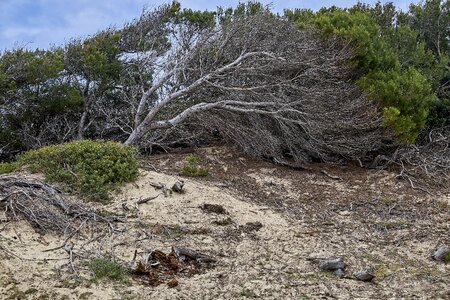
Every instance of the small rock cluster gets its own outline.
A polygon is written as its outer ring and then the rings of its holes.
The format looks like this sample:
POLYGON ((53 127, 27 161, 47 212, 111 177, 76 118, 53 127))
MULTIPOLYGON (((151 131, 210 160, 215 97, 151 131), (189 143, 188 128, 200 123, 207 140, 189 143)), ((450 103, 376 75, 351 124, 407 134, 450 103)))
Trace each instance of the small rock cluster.
MULTIPOLYGON (((342 278, 352 278, 352 277, 345 277, 345 269, 346 265, 341 257, 325 259, 320 262, 319 267, 323 271, 329 271, 334 273, 337 277, 342 278)), ((440 261, 446 263, 450 262, 450 249, 448 245, 443 244, 438 247, 434 252, 432 256, 433 260, 440 261)), ((372 281, 375 277, 373 268, 368 268, 352 274, 354 279, 366 282, 372 281)))
MULTIPOLYGON (((319 264, 319 268, 324 271, 330 271, 340 278, 346 277, 345 276, 345 269, 346 265, 341 257, 337 257, 339 258, 332 258, 324 260, 319 264)), ((374 272, 372 268, 369 268, 365 270, 362 270, 354 274, 354 279, 355 279, 366 282, 372 281, 375 277, 374 272)))

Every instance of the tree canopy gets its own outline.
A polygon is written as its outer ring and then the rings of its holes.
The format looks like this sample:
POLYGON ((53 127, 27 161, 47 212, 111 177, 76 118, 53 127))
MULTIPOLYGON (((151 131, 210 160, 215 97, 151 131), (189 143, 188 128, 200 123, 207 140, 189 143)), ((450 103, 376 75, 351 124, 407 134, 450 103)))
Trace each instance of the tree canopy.
POLYGON ((320 159, 362 158, 402 143, 411 144, 423 133, 439 127, 450 125, 449 1, 428 0, 410 6, 408 11, 400 11, 392 3, 369 5, 360 3, 350 8, 327 7, 315 12, 303 9, 287 10, 281 16, 258 2, 241 3, 235 8, 220 7, 215 11, 196 11, 183 7, 176 1, 151 10, 144 10, 141 16, 119 28, 108 28, 86 38, 75 38, 63 45, 46 50, 10 49, 0 54, 0 154, 3 159, 28 149, 78 139, 110 139, 142 147, 175 145, 181 141, 203 140, 214 136, 230 140, 256 155, 281 159, 285 157, 301 160, 320 159))

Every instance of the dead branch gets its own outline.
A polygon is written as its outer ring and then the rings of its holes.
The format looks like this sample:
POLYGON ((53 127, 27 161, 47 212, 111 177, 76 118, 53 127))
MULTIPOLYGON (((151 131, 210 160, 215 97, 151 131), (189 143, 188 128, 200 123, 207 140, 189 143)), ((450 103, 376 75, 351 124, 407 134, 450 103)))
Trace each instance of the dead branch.
POLYGON ((410 145, 405 145, 398 148, 393 154, 380 156, 375 159, 371 165, 380 168, 395 167, 400 170, 397 178, 407 180, 412 188, 433 195, 432 190, 447 188, 450 181, 450 127, 430 130, 427 135, 420 138, 416 144, 410 145))
POLYGON ((163 194, 164 194, 165 197, 169 196, 167 195, 169 194, 167 194, 169 190, 168 189, 166 185, 167 184, 161 183, 157 184, 153 183, 150 183, 151 186, 158 190, 161 189, 163 194))

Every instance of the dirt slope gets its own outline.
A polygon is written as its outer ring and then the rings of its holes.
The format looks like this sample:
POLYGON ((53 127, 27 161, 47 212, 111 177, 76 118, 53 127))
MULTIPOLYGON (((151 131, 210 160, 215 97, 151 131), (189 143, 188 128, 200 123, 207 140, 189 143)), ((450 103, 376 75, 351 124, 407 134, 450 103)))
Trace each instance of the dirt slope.
MULTIPOLYGON (((24 222, 0 222, 0 246, 9 250, 0 254, 0 299, 243 299, 247 298, 268 299, 450 299, 450 266, 432 260, 429 255, 440 242, 450 244, 450 193, 446 191, 434 191, 435 197, 410 189, 406 183, 395 179, 395 172, 364 170, 354 167, 335 167, 316 165, 310 171, 296 171, 241 156, 232 149, 218 147, 198 150, 202 166, 210 168, 210 175, 205 178, 182 178, 177 174, 185 163, 185 153, 154 156, 143 161, 144 170, 136 183, 126 186, 114 196, 114 201, 101 209, 110 214, 122 214, 128 221, 118 225, 119 231, 92 246, 92 253, 113 254, 130 267, 136 249, 138 258, 158 249, 168 254, 173 246, 194 249, 216 259, 216 263, 203 265, 194 274, 180 273, 175 276, 179 284, 172 288, 164 283, 156 287, 143 284, 137 277, 131 277, 124 281, 101 280, 93 282, 92 275, 86 266, 75 260, 80 277, 70 276, 67 253, 62 249, 43 252, 61 245, 63 238, 48 234, 40 235, 24 222), (333 274, 320 271, 316 259, 341 256, 347 264, 346 278, 338 278, 333 274), (170 187, 179 178, 185 180, 185 194, 161 195, 136 209, 134 204, 137 200, 160 194, 153 186, 163 183, 170 187), (367 267, 374 267, 376 278, 370 284, 352 279, 354 272, 367 267), (222 205, 226 213, 215 213, 202 209, 204 204, 222 205)), ((76 242, 81 243, 90 237, 81 237, 76 242)))

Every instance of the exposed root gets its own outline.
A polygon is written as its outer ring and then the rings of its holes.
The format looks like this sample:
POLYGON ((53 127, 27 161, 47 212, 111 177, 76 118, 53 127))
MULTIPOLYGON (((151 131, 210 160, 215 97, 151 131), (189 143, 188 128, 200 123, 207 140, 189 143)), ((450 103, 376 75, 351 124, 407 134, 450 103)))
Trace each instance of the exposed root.
POLYGON ((430 131, 427 137, 422 138, 421 141, 413 145, 401 147, 391 156, 380 156, 372 163, 372 167, 384 168, 392 165, 400 167, 400 171, 397 178, 407 180, 412 188, 433 195, 430 191, 437 187, 447 187, 450 180, 450 127, 430 131))
POLYGON ((57 189, 47 184, 40 181, 22 176, 10 175, 0 175, 0 209, 4 210, 7 217, 14 219, 24 218, 34 227, 44 233, 50 231, 64 235, 68 237, 72 236, 79 232, 88 223, 96 223, 106 225, 109 231, 114 231, 113 222, 120 220, 115 217, 104 217, 100 215, 92 209, 80 203, 75 203, 67 198, 57 189))
MULTIPOLYGON (((77 273, 76 267, 74 261, 77 258, 85 259, 90 257, 91 253, 85 250, 87 245, 97 241, 104 237, 112 234, 116 230, 113 223, 122 220, 113 216, 105 217, 98 213, 93 209, 84 204, 75 202, 66 197, 62 192, 51 186, 38 180, 24 176, 20 176, 8 174, 0 176, 0 209, 4 211, 8 220, 16 220, 23 219, 29 222, 38 232, 43 234, 51 232, 64 237, 61 246, 45 250, 45 252, 61 249, 65 250, 69 256, 69 261, 68 265, 72 273, 77 273), (87 237, 89 232, 94 237, 84 244, 79 246, 75 252, 75 244, 70 241, 80 237, 87 237)), ((11 251, 9 255, 14 255, 11 251)))

